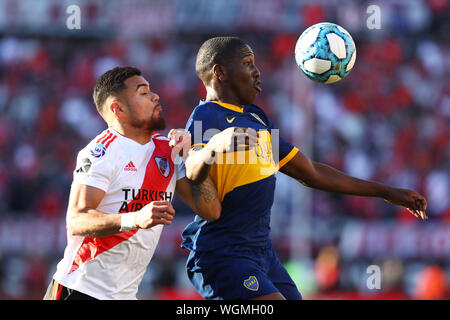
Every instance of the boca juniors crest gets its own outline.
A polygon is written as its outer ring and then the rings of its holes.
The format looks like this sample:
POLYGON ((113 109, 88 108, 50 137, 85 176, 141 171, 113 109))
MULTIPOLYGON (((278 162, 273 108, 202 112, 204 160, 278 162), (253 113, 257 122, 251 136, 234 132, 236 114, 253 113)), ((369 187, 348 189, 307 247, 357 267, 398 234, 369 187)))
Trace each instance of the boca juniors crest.
POLYGON ((166 178, 170 175, 170 171, 171 169, 169 160, 164 156, 161 157, 155 156, 155 159, 154 157, 157 166, 161 174, 166 178))
POLYGON ((259 284, 257 278, 254 276, 250 276, 249 278, 244 280, 243 285, 248 289, 254 291, 258 291, 259 287, 259 284))

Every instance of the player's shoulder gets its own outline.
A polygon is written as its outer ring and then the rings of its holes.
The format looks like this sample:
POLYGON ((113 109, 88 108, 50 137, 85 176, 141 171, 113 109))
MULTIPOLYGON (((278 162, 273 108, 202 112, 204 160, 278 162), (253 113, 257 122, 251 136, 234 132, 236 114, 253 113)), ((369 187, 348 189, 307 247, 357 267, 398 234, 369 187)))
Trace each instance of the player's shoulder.
POLYGON ((271 127, 272 122, 271 120, 266 113, 262 108, 256 105, 252 104, 246 106, 246 111, 253 114, 255 116, 267 126, 271 127))
POLYGON ((218 113, 223 110, 217 103, 210 101, 201 101, 199 105, 197 105, 192 114, 196 116, 196 117, 211 118, 217 117, 218 113))
POLYGON ((200 104, 195 107, 193 111, 188 120, 186 127, 187 131, 196 121, 201 121, 203 128, 210 127, 216 127, 217 120, 220 116, 220 106, 213 102, 207 101, 201 101, 200 104))
POLYGON ((264 117, 268 117, 267 116, 263 109, 260 107, 254 104, 249 104, 251 105, 246 105, 246 110, 247 112, 251 112, 255 113, 259 115, 263 115, 264 117))
POLYGON ((119 145, 120 135, 113 130, 109 128, 103 131, 95 137, 79 152, 79 156, 81 155, 90 159, 94 161, 102 160, 106 158, 114 158, 117 156, 113 155, 117 149, 120 149, 119 145))

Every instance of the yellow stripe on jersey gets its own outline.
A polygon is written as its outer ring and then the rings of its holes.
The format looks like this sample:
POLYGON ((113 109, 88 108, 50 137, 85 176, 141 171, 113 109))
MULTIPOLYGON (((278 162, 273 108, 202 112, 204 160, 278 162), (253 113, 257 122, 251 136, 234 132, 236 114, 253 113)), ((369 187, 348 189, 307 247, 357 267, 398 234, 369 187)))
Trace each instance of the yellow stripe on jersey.
POLYGON ((281 160, 279 162, 278 166, 278 170, 291 160, 299 151, 300 150, 296 147, 294 147, 289 153, 288 155, 281 160))
POLYGON ((243 113, 244 108, 242 107, 237 106, 232 104, 216 101, 211 101, 223 107, 231 110, 234 111, 238 112, 243 113))

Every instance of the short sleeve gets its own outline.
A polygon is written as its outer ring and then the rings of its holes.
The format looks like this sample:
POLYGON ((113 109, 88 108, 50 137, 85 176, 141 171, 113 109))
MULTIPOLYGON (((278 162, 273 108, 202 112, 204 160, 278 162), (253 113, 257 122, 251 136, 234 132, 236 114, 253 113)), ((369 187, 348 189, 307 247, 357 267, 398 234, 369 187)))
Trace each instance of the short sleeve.
MULTIPOLYGON (((278 164, 278 168, 282 167, 292 159, 299 151, 299 149, 289 142, 280 136, 279 139, 279 151, 278 164)), ((272 145, 274 144, 272 140, 272 145)))
POLYGON ((98 157, 98 154, 92 155, 88 147, 79 152, 77 159, 76 168, 73 173, 73 182, 75 183, 82 184, 98 188, 106 192, 107 192, 111 183, 114 172, 113 165, 110 158, 106 156, 102 156, 98 157))
POLYGON ((178 155, 177 154, 175 162, 175 166, 176 180, 179 180, 185 177, 186 173, 185 172, 185 165, 182 159, 183 158, 178 155))

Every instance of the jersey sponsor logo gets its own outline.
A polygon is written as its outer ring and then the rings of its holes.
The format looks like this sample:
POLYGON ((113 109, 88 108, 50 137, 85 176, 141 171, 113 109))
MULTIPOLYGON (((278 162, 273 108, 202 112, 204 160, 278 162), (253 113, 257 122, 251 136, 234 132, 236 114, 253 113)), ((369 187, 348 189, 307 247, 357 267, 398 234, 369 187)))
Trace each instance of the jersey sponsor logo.
POLYGON ((226 118, 226 119, 228 123, 232 123, 236 117, 237 116, 233 117, 230 119, 226 118))
POLYGON ((259 287, 259 283, 256 277, 254 276, 250 276, 248 279, 244 280, 243 285, 248 289, 254 291, 258 291, 259 287))
POLYGON ((101 144, 102 143, 97 143, 94 148, 90 150, 90 152, 93 157, 98 158, 102 157, 106 153, 106 149, 105 145, 101 144))
POLYGON ((84 158, 82 161, 82 162, 81 166, 77 169, 76 170, 77 173, 86 173, 90 170, 92 163, 89 158, 84 158))
POLYGON ((155 156, 155 161, 159 170, 159 171, 166 179, 170 174, 170 165, 168 160, 165 156, 161 157, 159 157, 155 156))
POLYGON ((160 190, 155 190, 143 188, 138 189, 128 188, 123 188, 122 191, 124 195, 124 200, 119 210, 119 213, 133 212, 142 209, 144 205, 154 201, 162 201, 160 200, 172 201, 174 195, 173 192, 169 192, 160 190))
POLYGON ((137 172, 137 169, 131 160, 124 168, 124 171, 132 171, 137 172))

